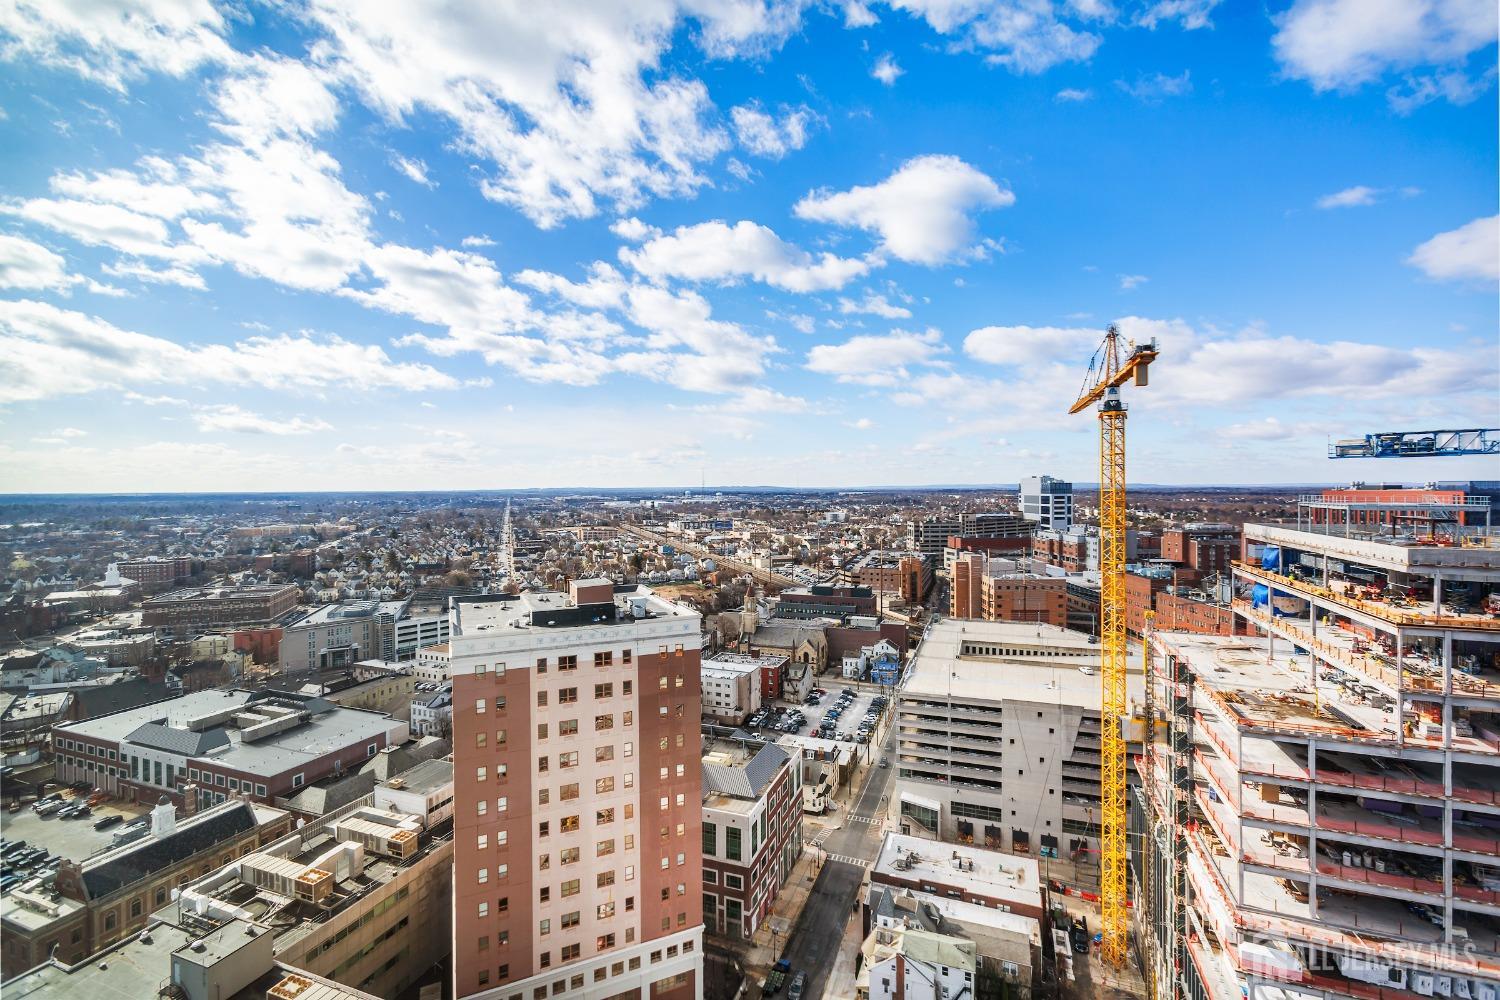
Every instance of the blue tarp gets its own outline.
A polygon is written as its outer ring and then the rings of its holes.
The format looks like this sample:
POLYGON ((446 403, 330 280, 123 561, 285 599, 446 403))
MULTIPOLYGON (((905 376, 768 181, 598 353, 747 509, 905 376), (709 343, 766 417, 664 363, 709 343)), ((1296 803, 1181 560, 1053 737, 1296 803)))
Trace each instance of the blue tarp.
POLYGON ((1268 586, 1261 584, 1257 584, 1253 586, 1252 595, 1252 607, 1259 608, 1270 605, 1270 590, 1268 586))
POLYGON ((1281 551, 1279 546, 1272 546, 1268 545, 1262 550, 1261 563, 1261 568, 1269 571, 1281 572, 1281 551))

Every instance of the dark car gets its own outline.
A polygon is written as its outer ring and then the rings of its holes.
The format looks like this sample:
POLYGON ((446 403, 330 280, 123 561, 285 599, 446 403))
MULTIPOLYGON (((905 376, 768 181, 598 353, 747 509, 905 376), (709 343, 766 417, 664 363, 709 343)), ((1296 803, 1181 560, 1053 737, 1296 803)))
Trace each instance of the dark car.
POLYGON ((116 813, 107 815, 95 821, 93 825, 95 830, 104 830, 121 822, 123 818, 121 815, 116 813))
POLYGON ((806 990, 807 978, 806 972, 798 972, 792 980, 787 993, 787 1000, 801 1000, 806 990))

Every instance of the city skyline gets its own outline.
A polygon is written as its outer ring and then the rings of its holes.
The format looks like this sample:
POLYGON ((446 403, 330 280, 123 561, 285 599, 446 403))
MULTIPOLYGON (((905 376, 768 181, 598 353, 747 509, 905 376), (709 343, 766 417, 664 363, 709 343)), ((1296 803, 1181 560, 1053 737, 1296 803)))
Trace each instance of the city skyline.
POLYGON ((1087 484, 1098 478, 1094 419, 1065 414, 1106 324, 1162 345, 1150 388, 1131 396, 1131 475, 1143 483, 1229 484, 1495 479, 1492 458, 1329 463, 1324 442, 1378 431, 1493 425, 1499 388, 1494 6, 1454 0, 1395 0, 1377 14, 1351 0, 1283 0, 1266 8, 1206 0, 927 2, 586 4, 544 23, 494 5, 447 7, 440 19, 412 5, 248 7, 135 0, 120 5, 16 5, 0 13, 0 137, 0 479, 11 492, 481 489, 780 485, 805 488, 1009 483, 1040 472, 1087 484))

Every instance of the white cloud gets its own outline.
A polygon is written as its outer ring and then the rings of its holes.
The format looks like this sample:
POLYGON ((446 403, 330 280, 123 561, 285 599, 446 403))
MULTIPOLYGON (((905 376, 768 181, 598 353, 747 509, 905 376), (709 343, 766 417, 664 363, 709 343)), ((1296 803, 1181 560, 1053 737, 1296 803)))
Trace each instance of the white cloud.
POLYGON ((1180 75, 1168 76, 1159 72, 1138 76, 1135 81, 1115 80, 1116 85, 1120 90, 1139 101, 1148 104, 1156 104, 1170 97, 1185 96, 1193 91, 1189 70, 1184 70, 1180 75))
MULTIPOLYGON (((688 194, 707 182, 699 167, 727 147, 727 136, 713 124, 713 106, 703 82, 661 71, 662 57, 670 47, 680 13, 672 3, 606 5, 576 0, 555 5, 544 19, 523 4, 477 4, 461 9, 432 2, 345 4, 319 0, 309 16, 329 34, 314 48, 319 64, 352 84, 371 107, 396 123, 424 110, 450 119, 459 131, 461 147, 486 160, 491 172, 480 187, 487 198, 514 206, 543 228, 597 213, 601 198, 627 210, 650 198, 688 194)), ((713 57, 775 43, 796 25, 798 9, 783 4, 770 11, 759 4, 697 4, 698 43, 713 57)))
POLYGON ((661 230, 654 226, 648 225, 638 218, 633 216, 616 220, 610 227, 610 231, 622 239, 632 242, 638 242, 660 235, 661 230))
POLYGON ((1407 259, 1407 263, 1418 268, 1431 278, 1448 281, 1473 281, 1488 283, 1500 282, 1500 215, 1477 219, 1457 229, 1441 233, 1419 245, 1407 259))
POLYGON ((65 427, 53 431, 54 436, 66 439, 74 439, 86 436, 88 432, 79 428, 69 427, 65 427))
POLYGON ((909 309, 889 302, 885 295, 868 292, 862 300, 856 301, 841 297, 838 301, 839 311, 844 314, 869 314, 891 319, 898 318, 909 318, 912 314, 909 309))
POLYGON ((1379 199, 1382 190, 1362 185, 1357 185, 1320 197, 1316 202, 1316 207, 1323 209, 1366 206, 1375 204, 1379 199))
POLYGON ((397 154, 392 157, 392 165, 401 173, 415 183, 430 188, 435 188, 438 184, 429 177, 427 164, 423 160, 410 158, 397 154))
MULTIPOLYGON (((1274 18, 1278 29, 1272 40, 1275 56, 1287 76, 1307 80, 1318 91, 1353 89, 1378 79, 1393 70, 1413 70, 1426 66, 1441 67, 1445 72, 1415 75, 1405 97, 1424 91, 1426 100, 1440 95, 1459 103, 1472 99, 1482 87, 1462 72, 1467 56, 1493 43, 1497 36, 1497 18, 1492 0, 1297 0, 1290 9, 1274 18)), ((1392 99, 1400 110, 1401 96, 1392 99)), ((1492 74, 1481 85, 1487 87, 1492 74)))
POLYGON ((66 290, 80 279, 68 273, 64 258, 39 244, 17 236, 0 234, 0 288, 35 290, 66 290))
POLYGON ((922 332, 894 331, 886 335, 866 335, 856 336, 840 344, 815 346, 808 352, 806 366, 808 370, 834 376, 840 382, 871 385, 890 386, 910 377, 910 366, 931 364, 945 349, 938 331, 930 329, 922 332))
POLYGON ((1091 350, 1100 343, 1104 334, 1098 329, 1016 326, 989 326, 972 331, 965 339, 963 345, 964 353, 977 360, 992 364, 1021 367, 1071 358, 1091 350))
POLYGON ((855 420, 844 422, 844 425, 852 429, 859 430, 867 430, 873 427, 873 422, 870 418, 862 417, 855 420))
POLYGON ((871 26, 879 22, 879 18, 874 14, 863 0, 845 0, 842 4, 845 27, 851 29, 871 26))
POLYGON ((136 259, 103 264, 101 270, 110 276, 122 278, 133 278, 140 281, 153 284, 169 284, 203 291, 207 285, 201 275, 191 269, 173 265, 160 268, 155 268, 136 259))
MULTIPOLYGON (((1059 16, 1059 8, 1050 0, 888 0, 892 6, 923 18, 940 34, 960 36, 964 45, 987 52, 986 61, 1018 73, 1038 73, 1062 62, 1088 60, 1101 43, 1100 35, 1072 26, 1059 16)), ((1109 5, 1090 1, 1083 3, 1075 2, 1069 5, 1070 12, 1084 20, 1092 20, 1109 12, 1109 5)))
POLYGON ((124 90, 126 81, 154 71, 180 76, 208 62, 233 62, 235 55, 222 38, 229 25, 210 0, 118 0, 112 3, 38 2, 0 3, 0 57, 13 60, 26 56, 47 65, 64 68, 117 90, 124 90))
POLYGON ((780 120, 763 109, 758 102, 731 108, 731 117, 739 143, 752 154, 773 159, 780 159, 789 152, 800 149, 806 144, 810 130, 821 122, 820 117, 804 104, 794 108, 783 106, 780 120))
POLYGON ((479 332, 511 332, 532 322, 527 296, 504 283, 502 276, 491 260, 481 255, 442 248, 427 251, 389 243, 365 252, 364 266, 377 283, 372 289, 345 287, 337 293, 369 307, 452 329, 479 332))
POLYGON ((782 313, 772 310, 768 310, 764 313, 768 319, 774 322, 783 322, 799 332, 805 334, 812 334, 816 328, 816 321, 811 315, 796 313, 782 313))
POLYGON ((464 237, 461 241, 461 246, 465 248, 484 248, 496 246, 498 243, 487 235, 473 235, 464 237))
POLYGON ((222 207, 220 200, 210 192, 195 189, 181 182, 181 173, 174 164, 156 157, 146 157, 141 162, 142 171, 139 175, 123 169, 114 169, 87 175, 79 172, 54 174, 49 180, 49 187, 56 194, 69 199, 128 208, 134 212, 166 220, 175 220, 189 213, 212 212, 222 207))
POLYGON ((988 209, 1008 207, 1015 202, 1014 194, 956 156, 927 154, 907 161, 887 179, 873 186, 858 186, 844 192, 814 191, 797 203, 794 210, 797 217, 872 231, 881 236, 881 250, 905 261, 934 266, 971 252, 974 233, 973 214, 988 209))
POLYGON ((159 218, 138 213, 117 205, 101 204, 72 200, 35 198, 0 205, 0 211, 62 233, 86 245, 107 247, 137 256, 175 256, 168 244, 168 230, 166 224, 159 218))
POLYGON ((35 301, 0 301, 0 402, 13 402, 145 385, 210 383, 239 386, 315 391, 334 387, 359 390, 382 389, 422 390, 456 388, 457 380, 427 365, 393 362, 381 348, 332 337, 316 339, 308 335, 257 336, 232 344, 182 345, 166 339, 121 329, 99 318, 35 301))
POLYGON ((897 79, 906 72, 895 60, 891 53, 886 52, 880 56, 871 70, 871 76, 887 87, 893 86, 897 79))
POLYGON ((1224 428, 1220 433, 1225 437, 1235 440, 1262 441, 1283 441, 1295 438, 1324 435, 1330 431, 1330 425, 1310 422, 1284 423, 1275 416, 1269 416, 1261 419, 1237 423, 1224 428))
POLYGON ((814 255, 782 240, 773 230, 749 221, 740 221, 731 226, 720 220, 677 228, 672 234, 655 237, 636 249, 621 248, 620 259, 648 278, 732 282, 747 277, 791 292, 809 292, 836 289, 868 273, 872 265, 868 260, 842 258, 830 253, 814 255))
POLYGON ((1222 0, 1157 0, 1135 17, 1134 24, 1153 30, 1160 24, 1172 21, 1178 21, 1184 30, 1195 30, 1213 27, 1210 15, 1222 0))
POLYGON ((1090 100, 1094 96, 1091 89, 1064 88, 1056 93, 1055 100, 1060 103, 1078 103, 1090 100))
POLYGON ((316 431, 331 430, 333 426, 320 419, 309 420, 300 416, 288 419, 276 419, 252 412, 232 404, 218 404, 199 408, 193 415, 193 422, 201 432, 231 432, 280 436, 301 435, 316 431))
POLYGON ((1149 281, 1149 277, 1137 274, 1122 274, 1118 276, 1119 278, 1119 286, 1121 290, 1128 291, 1132 290, 1149 281))

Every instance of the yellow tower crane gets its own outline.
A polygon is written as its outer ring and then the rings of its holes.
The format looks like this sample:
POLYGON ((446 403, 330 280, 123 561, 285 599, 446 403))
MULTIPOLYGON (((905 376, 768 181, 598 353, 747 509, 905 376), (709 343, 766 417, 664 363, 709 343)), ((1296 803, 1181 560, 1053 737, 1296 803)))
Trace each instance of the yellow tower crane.
POLYGON ((1111 324, 1091 363, 1080 395, 1069 411, 1072 415, 1097 402, 1100 426, 1099 530, 1100 534, 1102 735, 1101 764, 1101 863, 1102 957, 1115 968, 1123 967, 1127 952, 1127 758, 1125 740, 1127 650, 1125 574, 1126 550, 1126 410, 1118 389, 1132 378, 1137 386, 1147 386, 1148 367, 1157 357, 1155 341, 1121 351, 1119 330, 1111 324))

